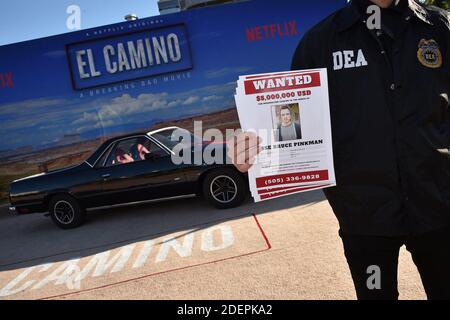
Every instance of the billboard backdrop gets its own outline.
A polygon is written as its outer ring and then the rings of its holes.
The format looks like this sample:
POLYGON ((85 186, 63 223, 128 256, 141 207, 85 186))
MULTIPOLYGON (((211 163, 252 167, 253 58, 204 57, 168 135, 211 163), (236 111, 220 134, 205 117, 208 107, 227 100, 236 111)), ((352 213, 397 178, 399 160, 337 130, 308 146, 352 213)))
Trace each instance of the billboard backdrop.
POLYGON ((173 14, 153 17, 4 46, 0 46, 0 201, 7 201, 7 184, 14 179, 50 169, 54 169, 79 163, 107 137, 175 125, 192 130, 193 120, 202 120, 204 128, 235 128, 239 126, 234 101, 234 93, 238 76, 244 74, 288 70, 296 47, 305 31, 334 11, 346 4, 346 0, 301 1, 297 0, 252 0, 239 3, 220 5, 173 14))

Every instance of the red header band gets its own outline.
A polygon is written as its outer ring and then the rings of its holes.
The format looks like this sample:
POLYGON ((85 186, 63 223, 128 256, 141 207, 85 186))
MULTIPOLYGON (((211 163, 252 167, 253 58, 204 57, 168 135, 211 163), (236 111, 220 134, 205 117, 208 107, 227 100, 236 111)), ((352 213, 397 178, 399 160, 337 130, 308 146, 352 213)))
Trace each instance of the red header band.
POLYGON ((247 95, 251 94, 264 93, 278 91, 283 91, 288 90, 305 88, 318 87, 321 85, 320 72, 313 72, 315 73, 295 74, 291 74, 282 76, 265 78, 255 80, 251 80, 245 81, 245 92, 247 95))
POLYGON ((323 170, 321 171, 317 171, 298 173, 287 174, 270 176, 268 177, 257 178, 256 181, 257 188, 261 188, 273 186, 295 184, 309 182, 325 181, 329 179, 329 174, 328 170, 323 170))

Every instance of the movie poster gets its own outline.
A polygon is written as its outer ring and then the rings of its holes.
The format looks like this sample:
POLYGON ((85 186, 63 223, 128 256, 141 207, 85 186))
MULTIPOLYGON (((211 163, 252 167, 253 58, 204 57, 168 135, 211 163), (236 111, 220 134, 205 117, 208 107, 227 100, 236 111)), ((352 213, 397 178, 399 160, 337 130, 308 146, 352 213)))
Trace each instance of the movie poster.
POLYGON ((258 1, 255 0, 191 10, 174 14, 158 16, 9 45, 0 48, 0 203, 8 201, 8 184, 15 179, 80 163, 105 140, 111 137, 134 132, 146 132, 163 127, 176 126, 191 130, 194 120, 202 121, 204 128, 233 129, 239 126, 234 97, 236 79, 241 75, 289 69, 294 51, 305 31, 337 9, 345 5, 345 0, 300 1, 296 0, 258 1))

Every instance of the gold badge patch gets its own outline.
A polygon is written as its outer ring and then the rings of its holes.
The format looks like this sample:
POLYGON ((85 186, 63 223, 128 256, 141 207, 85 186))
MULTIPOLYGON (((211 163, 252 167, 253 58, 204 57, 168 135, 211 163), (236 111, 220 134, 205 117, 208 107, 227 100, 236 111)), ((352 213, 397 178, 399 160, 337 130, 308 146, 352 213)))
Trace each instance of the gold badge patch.
POLYGON ((442 65, 442 54, 439 47, 438 43, 433 39, 429 40, 422 39, 419 43, 418 47, 419 47, 417 54, 418 59, 424 67, 433 68, 440 68, 442 65))

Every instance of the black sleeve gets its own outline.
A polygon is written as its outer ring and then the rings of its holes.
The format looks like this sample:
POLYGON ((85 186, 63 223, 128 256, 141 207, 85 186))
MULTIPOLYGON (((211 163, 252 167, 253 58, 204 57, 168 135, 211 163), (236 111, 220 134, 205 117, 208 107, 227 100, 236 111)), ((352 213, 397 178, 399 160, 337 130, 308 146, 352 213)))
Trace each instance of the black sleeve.
POLYGON ((318 67, 314 61, 314 52, 313 43, 311 40, 311 36, 310 32, 307 32, 302 39, 297 47, 292 60, 291 66, 291 70, 313 69, 318 67))
POLYGON ((444 51, 443 52, 443 72, 438 84, 440 86, 439 90, 444 93, 441 97, 441 107, 436 115, 436 123, 442 124, 443 133, 447 143, 448 148, 450 148, 450 105, 449 101, 450 97, 450 13, 442 9, 430 6, 432 7, 426 7, 431 17, 431 21, 436 29, 440 36, 440 42, 442 41, 444 51))
POLYGON ((445 48, 446 52, 443 58, 444 68, 445 68, 444 91, 447 95, 442 96, 445 113, 445 121, 444 128, 446 135, 448 148, 450 149, 450 13, 440 9, 440 24, 443 28, 443 38, 447 39, 445 48))
MULTIPOLYGON (((447 50, 444 63, 447 64, 444 71, 445 75, 444 93, 445 94, 441 96, 443 107, 445 120, 444 118, 444 130, 446 137, 447 143, 447 147, 450 151, 450 73, 449 75, 450 69, 450 41, 448 41, 446 50, 447 50)), ((450 40, 450 29, 447 33, 450 40)))

